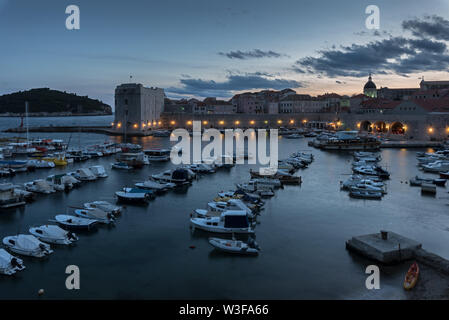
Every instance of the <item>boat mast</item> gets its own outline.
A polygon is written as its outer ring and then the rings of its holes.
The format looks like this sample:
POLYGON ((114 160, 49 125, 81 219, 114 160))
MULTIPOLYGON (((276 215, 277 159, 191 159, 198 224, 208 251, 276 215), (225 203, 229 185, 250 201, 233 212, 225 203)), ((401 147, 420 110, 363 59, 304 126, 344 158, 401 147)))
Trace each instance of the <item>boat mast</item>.
POLYGON ((26 135, 27 147, 28 149, 29 139, 29 135, 28 118, 28 101, 25 101, 25 105, 26 119, 26 135))

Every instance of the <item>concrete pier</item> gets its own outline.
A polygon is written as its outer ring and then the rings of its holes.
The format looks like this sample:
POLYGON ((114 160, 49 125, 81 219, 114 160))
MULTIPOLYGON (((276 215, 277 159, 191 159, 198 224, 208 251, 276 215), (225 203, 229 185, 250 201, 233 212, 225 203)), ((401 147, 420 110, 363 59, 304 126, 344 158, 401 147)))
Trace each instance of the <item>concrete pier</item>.
POLYGON ((368 235, 356 236, 346 242, 346 248, 349 250, 354 251, 364 256, 382 263, 389 264, 395 263, 411 259, 415 257, 415 252, 423 246, 420 243, 390 231, 386 231, 387 238, 383 240, 381 233, 369 234, 368 235))

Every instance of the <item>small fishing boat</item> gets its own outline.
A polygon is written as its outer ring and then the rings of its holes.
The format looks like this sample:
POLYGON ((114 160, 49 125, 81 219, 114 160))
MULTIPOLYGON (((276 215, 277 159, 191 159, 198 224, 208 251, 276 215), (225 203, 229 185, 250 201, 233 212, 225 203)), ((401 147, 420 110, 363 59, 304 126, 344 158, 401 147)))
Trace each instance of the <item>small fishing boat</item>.
POLYGON ((62 228, 72 230, 90 230, 94 228, 98 222, 97 220, 91 219, 82 218, 70 215, 58 215, 54 217, 56 221, 62 228))
POLYGON ((214 248, 224 252, 235 254, 250 255, 258 255, 260 250, 260 249, 256 242, 251 238, 248 243, 239 240, 231 239, 233 240, 218 238, 213 238, 209 238, 209 242, 214 248))
POLYGON ((90 202, 84 203, 84 208, 89 209, 99 209, 108 213, 110 213, 114 215, 115 216, 120 214, 123 208, 120 206, 115 205, 110 203, 106 201, 92 201, 94 202, 90 202))
POLYGON ((111 166, 113 169, 128 170, 132 169, 133 168, 126 163, 124 162, 114 162, 116 163, 112 163, 111 166))
POLYGON ((421 192, 425 194, 430 194, 435 195, 437 191, 436 190, 436 186, 433 184, 426 183, 422 183, 421 186, 421 192))
POLYGON ((36 227, 32 227, 28 230, 32 235, 36 237, 40 240, 44 242, 49 243, 63 245, 69 245, 78 240, 79 238, 74 233, 65 230, 55 225, 43 225, 36 227))
POLYGON ((53 185, 47 181, 42 179, 37 179, 37 180, 30 182, 25 183, 24 185, 26 190, 32 192, 44 194, 48 194, 56 192, 56 191, 53 185))
POLYGON ((100 165, 96 165, 89 168, 90 171, 98 178, 105 178, 109 176, 107 174, 104 167, 100 165))
POLYGON ((55 166, 54 162, 41 160, 28 160, 28 166, 33 166, 36 168, 54 168, 55 166))
POLYGON ((445 179, 449 179, 449 171, 445 172, 439 172, 440 178, 445 179))
POLYGON ((409 269, 406 274, 403 285, 405 290, 409 290, 413 289, 416 285, 419 275, 420 270, 418 264, 415 262, 414 262, 409 269))
POLYGON ((24 205, 26 204, 22 195, 16 191, 13 184, 9 183, 0 183, 0 209, 5 209, 24 205))
POLYGON ((105 224, 109 224, 114 223, 115 219, 113 215, 113 214, 103 211, 97 208, 93 209, 78 209, 74 210, 75 214, 76 215, 83 218, 91 219, 96 220, 100 223, 105 224))
POLYGON ((3 239, 3 244, 10 250, 18 254, 28 256, 37 257, 39 258, 47 256, 53 252, 48 244, 40 241, 39 239, 32 235, 19 234, 15 236, 8 236, 3 239))
POLYGON ((363 199, 367 199, 378 200, 382 198, 382 193, 380 192, 371 191, 363 190, 352 190, 349 192, 349 196, 353 198, 363 199))
POLYGON ((161 183, 151 180, 146 180, 146 181, 134 184, 138 188, 144 189, 153 190, 160 193, 164 192, 170 189, 172 189, 177 185, 173 183, 161 183))
POLYGON ((249 234, 254 233, 254 229, 250 225, 248 219, 247 212, 242 210, 231 210, 223 212, 219 217, 191 218, 190 220, 192 227, 204 230, 205 231, 217 233, 240 233, 249 234))
POLYGON ((168 149, 146 149, 148 150, 144 150, 144 152, 148 157, 149 161, 168 161, 170 158, 170 152, 172 152, 168 149))
POLYGON ((0 274, 8 275, 12 275, 16 273, 18 271, 24 270, 26 268, 25 267, 22 260, 12 255, 5 250, 4 249, 0 249, 0 274))
POLYGON ((286 135, 285 138, 288 139, 299 139, 303 137, 304 136, 294 133, 292 134, 286 135))
POLYGON ((75 171, 75 178, 81 181, 93 181, 97 179, 97 178, 90 169, 86 168, 80 168, 75 171))
POLYGON ((148 190, 136 188, 123 188, 123 190, 115 192, 115 196, 116 195, 118 200, 123 202, 132 203, 138 203, 147 204, 150 199, 154 198, 154 194, 152 190, 148 190))

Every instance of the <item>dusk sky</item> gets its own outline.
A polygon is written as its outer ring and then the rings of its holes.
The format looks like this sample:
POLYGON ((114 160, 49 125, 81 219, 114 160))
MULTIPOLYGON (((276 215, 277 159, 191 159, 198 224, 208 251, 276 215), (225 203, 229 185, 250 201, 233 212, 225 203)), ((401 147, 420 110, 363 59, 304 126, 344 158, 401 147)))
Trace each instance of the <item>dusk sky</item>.
POLYGON ((95 98, 112 105, 115 86, 122 83, 131 81, 164 88, 167 96, 172 98, 213 96, 229 98, 235 93, 252 90, 293 88, 301 93, 317 94, 332 92, 349 95, 361 92, 369 72, 373 72, 373 79, 377 86, 400 87, 417 87, 422 75, 428 80, 449 80, 449 0, 367 1, 300 1, 230 0, 224 1, 204 0, 126 1, 0 0, 0 94, 40 87, 49 87, 95 98), (78 5, 81 13, 81 30, 67 30, 65 8, 72 4, 78 5), (380 28, 375 32, 365 27, 365 7, 376 4, 380 9, 380 28))

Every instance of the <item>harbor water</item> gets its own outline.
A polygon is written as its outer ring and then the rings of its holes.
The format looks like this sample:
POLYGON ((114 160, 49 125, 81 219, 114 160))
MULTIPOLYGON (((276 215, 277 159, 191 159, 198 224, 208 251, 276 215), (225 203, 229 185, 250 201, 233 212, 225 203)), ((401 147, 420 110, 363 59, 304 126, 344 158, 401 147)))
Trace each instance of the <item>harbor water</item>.
MULTIPOLYGON (((210 234, 189 228, 190 213, 197 208, 204 208, 220 191, 233 189, 236 183, 249 181, 249 165, 240 165, 201 177, 188 188, 171 191, 152 200, 147 207, 127 205, 114 227, 99 227, 97 231, 80 234, 80 239, 74 247, 55 247, 55 252, 46 259, 23 258, 26 269, 12 277, 0 276, 0 299, 35 299, 40 288, 46 290, 43 299, 360 299, 401 299, 406 297, 402 285, 403 277, 408 265, 381 269, 381 290, 366 290, 365 267, 374 263, 345 250, 345 241, 353 236, 389 230, 421 242, 424 248, 449 259, 449 196, 447 188, 438 187, 436 197, 422 196, 419 188, 409 186, 408 180, 418 174, 425 177, 437 177, 418 170, 416 156, 417 149, 383 149, 381 165, 391 172, 391 179, 387 183, 387 194, 379 201, 351 199, 346 192, 340 190, 340 182, 350 177, 352 155, 341 153, 324 152, 307 146, 308 138, 288 139, 279 137, 279 159, 284 158, 297 151, 313 152, 316 160, 307 168, 295 173, 302 176, 302 186, 290 186, 277 190, 275 196, 267 200, 256 227, 256 239, 262 250, 258 257, 232 256, 214 251, 207 241, 210 234), (68 290, 65 285, 67 265, 77 265, 80 270, 80 290, 68 290)), ((71 191, 36 197, 36 201, 21 208, 0 213, 0 238, 19 233, 27 233, 30 226, 45 224, 57 214, 73 213, 73 209, 88 201, 103 200, 115 202, 114 193, 125 186, 131 186, 173 166, 170 162, 154 163, 139 170, 122 171, 110 169, 115 157, 109 156, 69 165, 65 168, 42 169, 4 179, 18 184, 83 167, 102 164, 110 177, 85 184, 71 191)), ((87 133, 29 133, 32 138, 59 138, 70 143, 70 148, 112 141, 121 142, 121 138, 87 133)), ((29 125, 108 125, 113 117, 29 118, 29 125)), ((141 144, 144 149, 169 147, 173 144, 165 137, 131 137, 129 142, 141 144)), ((19 118, 0 118, 0 129, 4 130, 20 123, 19 118)), ((1 133, 1 137, 11 137, 19 135, 1 133)))

